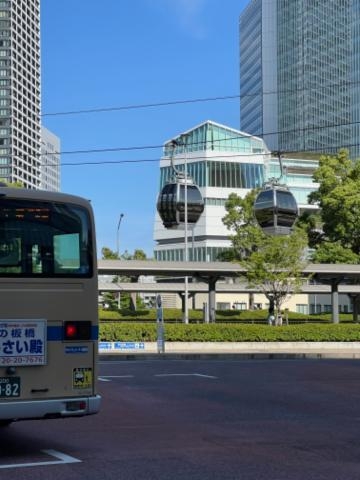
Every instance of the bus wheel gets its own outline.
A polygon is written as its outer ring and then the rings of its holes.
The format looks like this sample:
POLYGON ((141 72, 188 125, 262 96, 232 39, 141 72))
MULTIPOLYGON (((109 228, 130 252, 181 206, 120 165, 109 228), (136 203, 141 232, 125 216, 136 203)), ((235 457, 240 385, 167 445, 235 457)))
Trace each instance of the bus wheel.
POLYGON ((14 420, 3 419, 5 420, 0 420, 0 428, 3 427, 9 426, 13 421, 14 420))

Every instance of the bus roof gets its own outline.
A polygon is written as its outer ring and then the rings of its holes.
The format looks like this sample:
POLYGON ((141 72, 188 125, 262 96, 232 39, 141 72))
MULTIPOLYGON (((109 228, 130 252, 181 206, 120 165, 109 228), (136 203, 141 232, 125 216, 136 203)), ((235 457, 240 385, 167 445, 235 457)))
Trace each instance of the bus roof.
POLYGON ((22 188, 10 187, 4 186, 0 186, 0 197, 5 196, 11 198, 18 198, 23 199, 62 202, 67 202, 89 207, 91 201, 82 197, 70 194, 45 190, 37 190, 22 188))

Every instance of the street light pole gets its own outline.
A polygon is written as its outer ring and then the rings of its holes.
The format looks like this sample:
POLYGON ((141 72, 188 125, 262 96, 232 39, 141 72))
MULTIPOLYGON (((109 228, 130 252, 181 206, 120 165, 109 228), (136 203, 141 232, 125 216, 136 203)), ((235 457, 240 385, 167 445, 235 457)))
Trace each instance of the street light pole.
MULTIPOLYGON (((124 214, 122 212, 119 217, 118 225, 117 228, 116 247, 116 254, 118 260, 119 258, 119 232, 122 219, 124 216, 124 214)), ((118 295, 118 308, 120 311, 121 305, 121 295, 119 290, 118 295)), ((118 276, 118 280, 119 282, 119 278, 118 276)))
MULTIPOLYGON (((184 214, 184 227, 185 232, 184 245, 184 261, 188 263, 188 200, 187 196, 188 192, 187 187, 187 136, 183 135, 181 139, 182 140, 182 144, 184 148, 184 180, 185 184, 184 193, 184 200, 185 206, 184 204, 185 209, 184 214)), ((188 309, 188 278, 186 275, 184 279, 185 284, 184 301, 184 318, 183 320, 185 324, 189 324, 188 309)))
POLYGON ((123 212, 122 214, 121 212, 119 219, 117 229, 116 246, 116 250, 117 258, 119 258, 119 232, 122 219, 124 216, 123 212))

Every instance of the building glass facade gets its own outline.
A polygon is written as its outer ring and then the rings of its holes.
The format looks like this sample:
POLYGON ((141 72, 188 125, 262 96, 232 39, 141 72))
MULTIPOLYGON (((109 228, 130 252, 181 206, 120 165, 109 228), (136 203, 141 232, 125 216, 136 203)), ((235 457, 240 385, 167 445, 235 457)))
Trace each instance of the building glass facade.
POLYGON ((266 179, 276 178, 287 186, 295 198, 300 210, 312 208, 317 208, 308 204, 308 195, 315 190, 318 186, 313 180, 313 174, 318 166, 318 161, 314 160, 283 158, 282 163, 283 168, 281 173, 281 169, 279 161, 277 157, 271 157, 266 170, 266 179))
POLYGON ((42 127, 41 132, 41 179, 39 187, 42 189, 52 191, 60 191, 60 139, 44 127, 42 127))
MULTIPOLYGON (((175 153, 180 154, 205 151, 232 152, 239 154, 250 154, 263 153, 267 148, 262 139, 253 136, 243 132, 209 121, 207 121, 192 130, 185 132, 174 139, 178 142, 175 153)), ((164 156, 170 156, 172 150, 171 141, 165 144, 164 151, 164 156)))
MULTIPOLYGON (((264 176, 264 169, 263 165, 247 163, 239 163, 215 160, 217 161, 209 161, 193 162, 187 165, 187 173, 199 187, 217 187, 234 188, 249 189, 258 187, 263 184, 264 176)), ((160 183, 161 188, 173 178, 173 167, 162 167, 160 174, 161 178, 160 183)), ((184 165, 180 165, 177 167, 179 171, 184 171, 184 165)))
POLYGON ((255 135, 262 135, 263 131, 263 119, 262 96, 263 85, 262 72, 262 19, 261 0, 255 0, 249 4, 240 17, 240 50, 241 54, 240 71, 240 81, 241 87, 240 96, 241 100, 240 104, 241 110, 241 128, 247 132, 251 132, 255 135))
POLYGON ((305 151, 334 153, 341 148, 348 148, 353 158, 359 156, 359 83, 360 79, 359 60, 359 18, 360 0, 273 0, 252 0, 244 11, 240 18, 240 38, 246 37, 250 22, 255 22, 257 35, 256 44, 261 43, 263 49, 256 48, 255 65, 262 64, 261 80, 254 81, 254 87, 259 85, 257 94, 262 100, 262 110, 248 108, 249 99, 247 82, 243 87, 243 79, 252 68, 248 58, 253 49, 245 40, 240 40, 241 102, 241 127, 251 133, 263 136, 270 149, 278 149, 285 152, 301 152, 305 151), (270 52, 273 57, 276 70, 276 85, 268 79, 269 69, 265 67, 270 52), (268 44, 267 37, 274 26, 276 33, 275 43, 268 44), (260 117, 256 123, 253 119, 253 114, 260 117), (275 19, 273 23, 268 22, 269 15, 275 19), (274 102, 265 101, 271 95, 274 102), (275 130, 278 134, 278 139, 272 136, 275 130), (270 84, 275 87, 275 91, 268 88, 270 84), (262 121, 262 132, 258 128, 262 121), (272 117, 273 121, 264 121, 272 117))

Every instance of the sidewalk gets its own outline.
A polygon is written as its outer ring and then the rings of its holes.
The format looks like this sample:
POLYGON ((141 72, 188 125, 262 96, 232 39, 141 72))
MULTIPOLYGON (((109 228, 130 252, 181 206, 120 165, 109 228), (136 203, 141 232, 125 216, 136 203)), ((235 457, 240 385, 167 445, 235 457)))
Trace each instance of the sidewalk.
POLYGON ((360 342, 238 342, 234 343, 230 342, 165 342, 164 353, 158 353, 158 346, 156 342, 99 342, 99 354, 100 360, 126 360, 165 359, 207 359, 211 358, 234 359, 271 359, 312 358, 360 359, 360 342))

